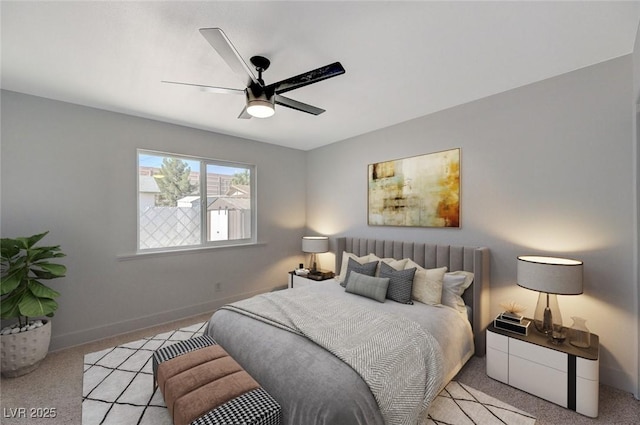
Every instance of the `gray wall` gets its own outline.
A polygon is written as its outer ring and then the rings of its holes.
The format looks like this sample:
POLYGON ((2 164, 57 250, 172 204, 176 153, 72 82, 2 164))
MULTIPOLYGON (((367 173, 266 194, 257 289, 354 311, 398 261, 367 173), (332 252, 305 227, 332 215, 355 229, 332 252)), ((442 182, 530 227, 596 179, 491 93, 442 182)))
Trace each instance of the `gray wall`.
POLYGON ((301 260, 300 243, 305 223, 305 153, 296 150, 20 94, 2 91, 1 178, 2 202, 2 237, 24 236, 51 230, 43 242, 62 245, 68 270, 67 278, 52 281, 51 286, 62 293, 53 323, 52 349, 73 345, 106 336, 212 310, 226 302, 287 284, 287 273, 301 260), (134 253, 136 248, 136 148, 142 148, 257 164, 258 240, 261 245, 210 250, 194 253, 144 257, 124 261, 118 257, 134 253), (216 282, 222 283, 222 291, 214 292, 216 282))
MULTIPOLYGON (((634 46, 633 61, 635 112, 636 158, 635 173, 636 173, 637 207, 636 211, 637 215, 637 219, 636 230, 638 234, 636 241, 636 258, 637 264, 636 271, 636 275, 638 291, 638 302, 637 307, 640 311, 640 260, 637 259, 640 257, 640 169, 640 25, 639 25, 634 46)), ((635 396, 640 400, 640 325, 638 328, 638 378, 635 396)))
POLYGON ((491 302, 492 314, 498 314, 501 301, 514 300, 528 307, 526 314, 533 315, 537 294, 516 286, 516 256, 535 252, 583 259, 585 266, 584 295, 559 298, 565 325, 572 325, 571 316, 585 317, 590 330, 601 337, 601 381, 634 393, 638 379, 638 320, 636 262, 634 248, 638 235, 633 230, 636 222, 635 139, 633 132, 633 58, 627 56, 603 63, 311 151, 308 155, 309 181, 307 208, 307 226, 312 230, 329 235, 346 235, 464 245, 482 245, 490 248, 492 273, 491 302), (367 227, 367 164, 455 148, 462 148, 461 176, 462 180, 461 229, 367 227))

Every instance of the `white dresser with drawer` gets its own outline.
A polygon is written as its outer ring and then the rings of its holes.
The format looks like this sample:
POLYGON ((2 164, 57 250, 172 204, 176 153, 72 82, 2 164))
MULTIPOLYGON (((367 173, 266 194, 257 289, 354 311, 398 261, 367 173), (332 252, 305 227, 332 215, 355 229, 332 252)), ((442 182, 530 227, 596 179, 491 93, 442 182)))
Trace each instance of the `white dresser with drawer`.
POLYGON ((599 379, 599 340, 597 335, 591 333, 591 347, 584 349, 572 346, 568 341, 558 345, 549 342, 546 337, 532 328, 527 336, 509 332, 490 325, 487 330, 487 351, 486 358, 487 376, 569 409, 590 417, 598 417, 599 379))

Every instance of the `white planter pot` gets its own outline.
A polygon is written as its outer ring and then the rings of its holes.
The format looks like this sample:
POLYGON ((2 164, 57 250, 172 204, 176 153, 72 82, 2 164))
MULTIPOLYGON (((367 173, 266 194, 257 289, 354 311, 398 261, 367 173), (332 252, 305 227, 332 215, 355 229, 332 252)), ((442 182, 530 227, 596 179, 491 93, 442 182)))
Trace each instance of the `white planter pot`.
POLYGON ((44 325, 40 327, 27 331, 14 334, 4 335, 0 335, 1 372, 3 377, 13 378, 30 373, 38 367, 40 362, 46 357, 49 347, 51 335, 51 320, 44 321, 44 325))

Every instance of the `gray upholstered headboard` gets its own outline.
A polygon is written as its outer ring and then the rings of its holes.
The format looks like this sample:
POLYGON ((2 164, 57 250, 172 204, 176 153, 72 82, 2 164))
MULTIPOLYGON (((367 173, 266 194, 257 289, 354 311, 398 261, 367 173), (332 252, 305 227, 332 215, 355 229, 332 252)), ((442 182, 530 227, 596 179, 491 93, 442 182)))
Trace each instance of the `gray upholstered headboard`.
POLYGON ((485 353, 485 331, 491 320, 489 310, 490 266, 490 253, 488 248, 449 246, 413 242, 389 241, 373 239, 346 237, 338 237, 336 249, 336 273, 340 273, 343 251, 361 256, 373 253, 381 258, 409 258, 424 268, 448 267, 448 271, 464 270, 474 273, 474 281, 462 296, 466 304, 472 308, 472 327, 474 336, 475 354, 482 357, 485 353))

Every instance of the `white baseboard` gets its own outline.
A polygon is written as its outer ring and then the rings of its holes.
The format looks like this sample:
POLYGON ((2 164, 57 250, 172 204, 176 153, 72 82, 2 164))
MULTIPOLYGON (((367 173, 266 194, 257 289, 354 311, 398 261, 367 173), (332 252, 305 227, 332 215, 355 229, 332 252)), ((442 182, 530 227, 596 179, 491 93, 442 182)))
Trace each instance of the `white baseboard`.
POLYGON ((51 340, 49 351, 56 351, 114 336, 194 316, 205 313, 214 311, 226 304, 248 298, 252 296, 272 290, 277 288, 275 288, 244 293, 221 299, 218 299, 174 310, 161 312, 155 314, 105 325, 84 330, 53 336, 51 340))

